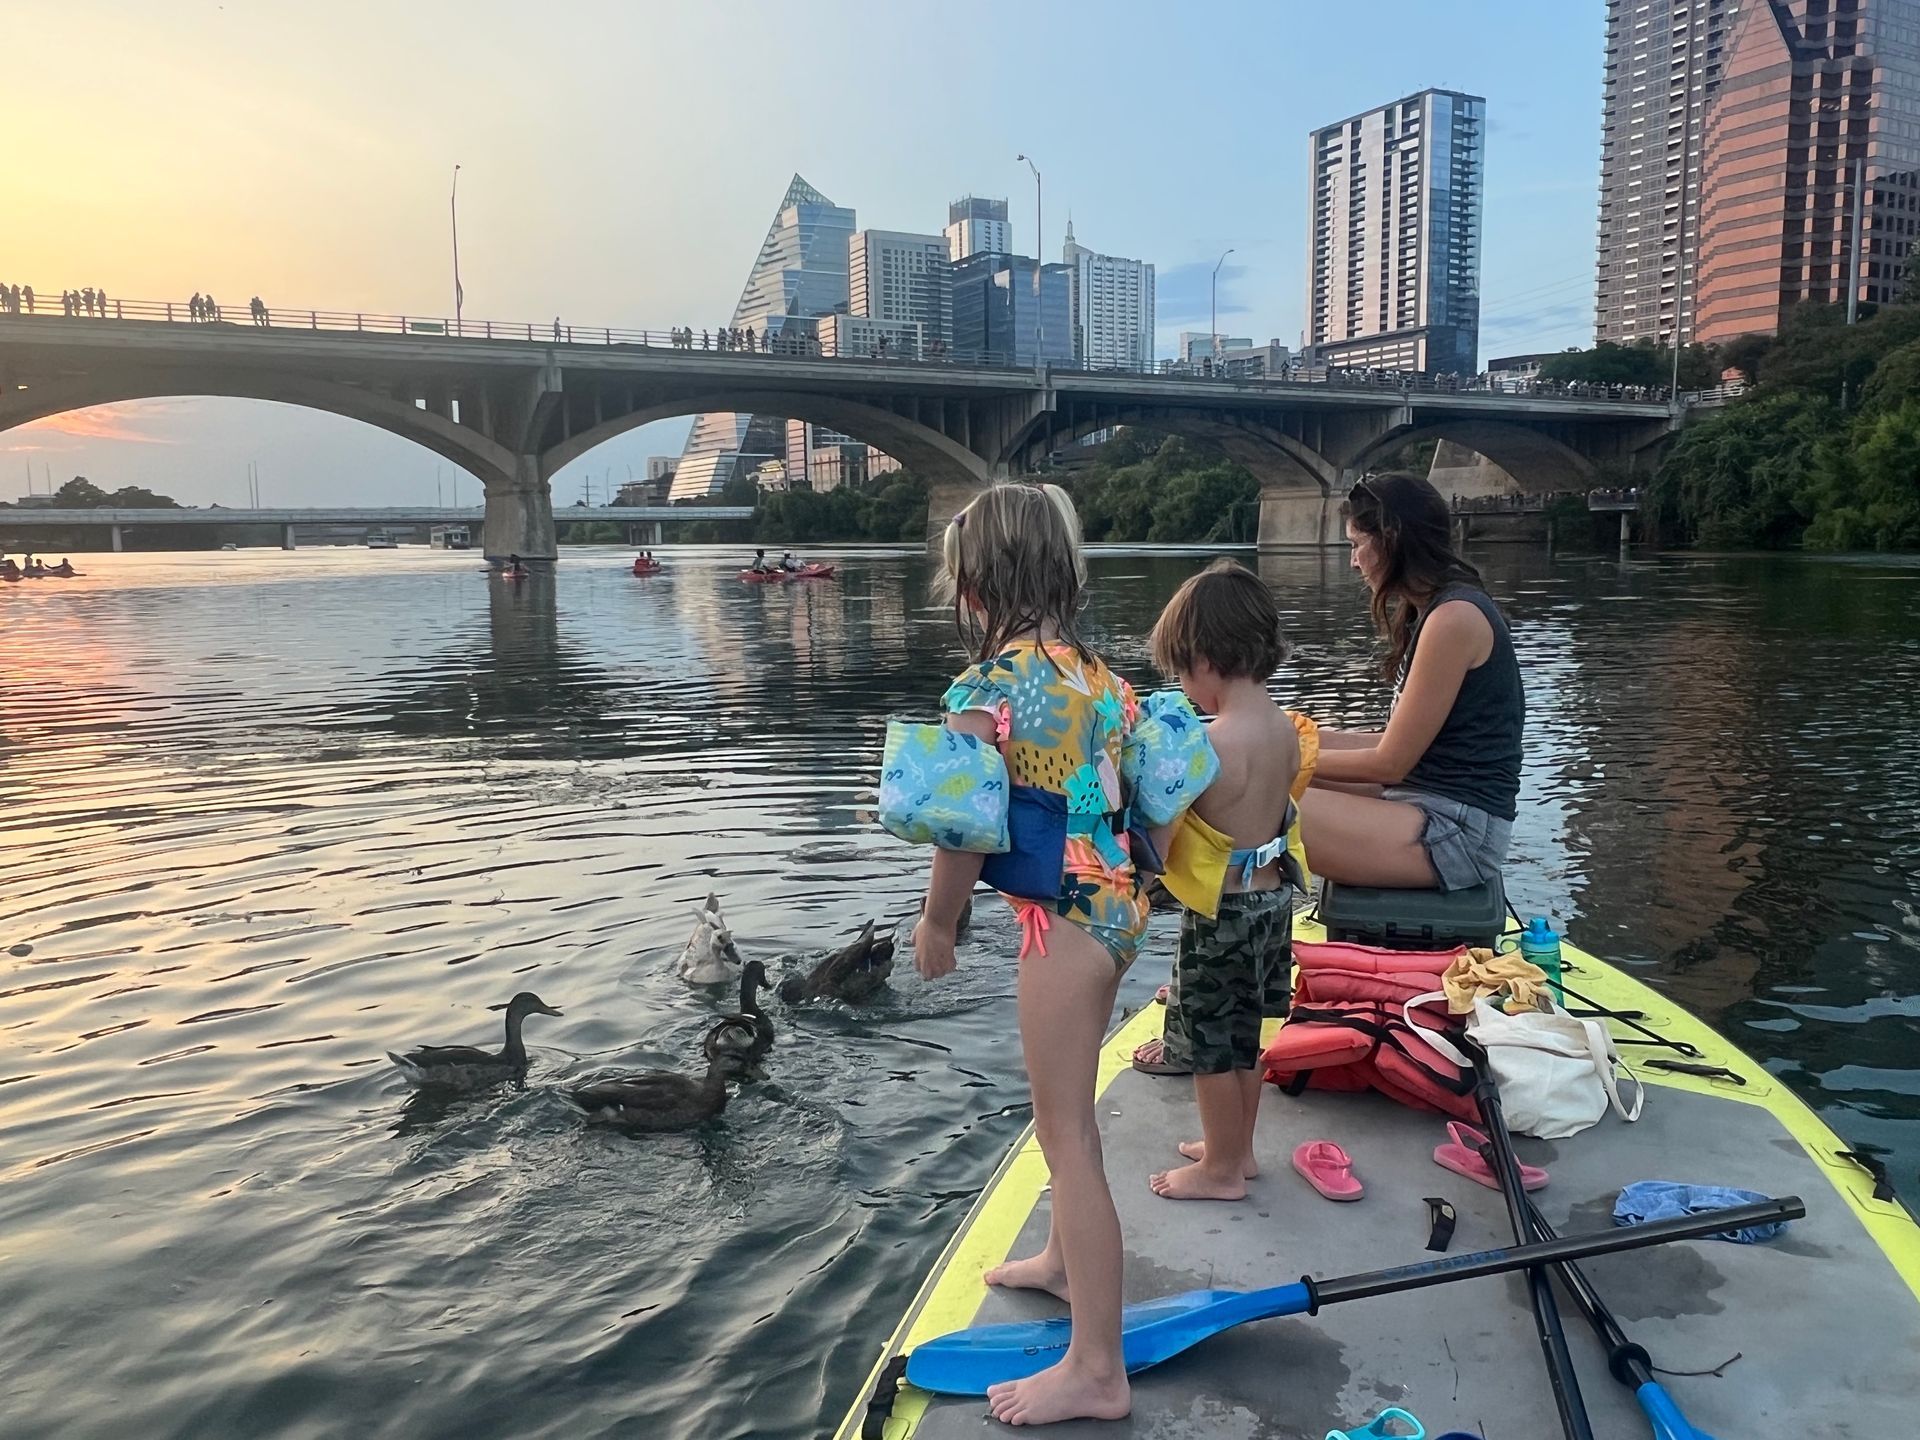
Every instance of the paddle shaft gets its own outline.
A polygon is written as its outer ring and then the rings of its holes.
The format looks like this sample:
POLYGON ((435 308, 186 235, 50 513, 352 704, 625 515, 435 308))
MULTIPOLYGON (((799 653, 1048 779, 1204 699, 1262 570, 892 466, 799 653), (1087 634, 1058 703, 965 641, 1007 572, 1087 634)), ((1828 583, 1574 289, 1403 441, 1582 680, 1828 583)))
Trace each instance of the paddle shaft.
MULTIPOLYGON (((1530 1300, 1560 1423, 1567 1440, 1593 1440, 1593 1433, 1546 1268, 1536 1264, 1524 1272, 1530 1300)), ((1504 1117, 1502 1104, 1486 1051, 1470 1033, 1461 1040, 1472 1061, 1476 1079, 1476 1097, 1490 1141, 1491 1164, 1505 1202, 1516 1242, 1522 1245, 1544 1237, 1533 1235, 1529 1214, 1530 1208, 1504 1117)))

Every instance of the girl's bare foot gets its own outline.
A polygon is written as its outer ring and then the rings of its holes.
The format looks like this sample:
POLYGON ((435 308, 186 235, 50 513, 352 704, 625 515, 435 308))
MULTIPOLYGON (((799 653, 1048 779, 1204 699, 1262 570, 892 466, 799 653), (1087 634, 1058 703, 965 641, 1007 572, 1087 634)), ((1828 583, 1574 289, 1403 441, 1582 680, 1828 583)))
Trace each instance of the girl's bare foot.
MULTIPOLYGON (((1204 1162, 1206 1149, 1204 1140, 1183 1142, 1177 1146, 1178 1152, 1184 1157, 1197 1163, 1204 1162)), ((1250 1156, 1244 1168, 1244 1178, 1250 1180, 1258 1178, 1259 1172, 1257 1163, 1250 1156)))
POLYGON ((1246 1181, 1241 1177, 1217 1175, 1201 1164, 1194 1164, 1160 1172, 1150 1177, 1149 1184, 1156 1194, 1172 1199, 1236 1201, 1246 1198, 1246 1181))
POLYGON ((1068 1283, 1063 1260, 1049 1250, 1024 1259, 1004 1262, 986 1272, 983 1278, 987 1285, 1008 1288, 1028 1288, 1046 1291, 1062 1301, 1069 1300, 1068 1283))
POLYGON ((1130 1414, 1130 1389, 1125 1373, 1116 1371, 1103 1376, 1093 1374, 1070 1357, 1026 1379, 994 1385, 987 1390, 991 1415, 1007 1425, 1040 1425, 1078 1418, 1117 1420, 1130 1414))

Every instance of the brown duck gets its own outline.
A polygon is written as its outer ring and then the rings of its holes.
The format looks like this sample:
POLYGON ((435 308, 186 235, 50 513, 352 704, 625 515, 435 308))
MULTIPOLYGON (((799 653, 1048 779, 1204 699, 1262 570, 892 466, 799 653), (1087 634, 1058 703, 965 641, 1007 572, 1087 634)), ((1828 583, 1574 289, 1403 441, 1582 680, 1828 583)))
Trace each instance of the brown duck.
POLYGON ((891 933, 876 937, 874 922, 868 921, 854 942, 827 955, 805 976, 789 975, 777 989, 781 999, 790 1003, 821 998, 837 998, 852 1004, 870 1003, 885 986, 893 966, 895 939, 891 933))

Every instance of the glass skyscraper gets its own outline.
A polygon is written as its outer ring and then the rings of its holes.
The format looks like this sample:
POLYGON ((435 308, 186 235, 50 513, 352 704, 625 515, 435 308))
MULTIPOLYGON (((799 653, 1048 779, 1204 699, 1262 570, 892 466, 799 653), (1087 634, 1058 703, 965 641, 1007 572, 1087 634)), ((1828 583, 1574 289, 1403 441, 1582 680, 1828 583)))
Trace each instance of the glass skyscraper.
MULTIPOLYGON (((734 312, 731 327, 755 332, 756 344, 798 332, 811 338, 816 318, 847 307, 849 299, 848 254, 855 227, 855 211, 837 206, 796 174, 789 184, 734 312)), ((674 475, 673 500, 705 498, 719 493, 738 472, 754 470, 763 461, 782 457, 786 452, 785 418, 712 411, 697 417, 674 475)))
POLYGON ((1030 257, 982 252, 953 265, 953 350, 956 361, 1027 367, 1042 361, 1049 365, 1071 366, 1074 353, 1069 267, 1065 265, 1042 265, 1030 257))

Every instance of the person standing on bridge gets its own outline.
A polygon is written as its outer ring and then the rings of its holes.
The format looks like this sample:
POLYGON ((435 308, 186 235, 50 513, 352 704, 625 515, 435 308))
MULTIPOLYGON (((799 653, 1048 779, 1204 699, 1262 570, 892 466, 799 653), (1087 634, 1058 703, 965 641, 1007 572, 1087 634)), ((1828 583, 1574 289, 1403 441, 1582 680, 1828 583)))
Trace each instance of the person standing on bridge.
POLYGON ((35 310, 35 294, 31 286, 27 284, 21 292, 27 313, 32 314, 35 310))
POLYGON ((553 322, 552 332, 554 341, 559 342, 562 337, 562 330, 560 318, 556 316, 553 322))
POLYGON ((107 319, 107 298, 105 290, 101 288, 95 290, 95 295, 98 317, 107 319))

